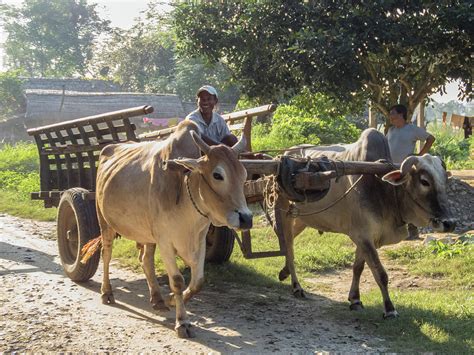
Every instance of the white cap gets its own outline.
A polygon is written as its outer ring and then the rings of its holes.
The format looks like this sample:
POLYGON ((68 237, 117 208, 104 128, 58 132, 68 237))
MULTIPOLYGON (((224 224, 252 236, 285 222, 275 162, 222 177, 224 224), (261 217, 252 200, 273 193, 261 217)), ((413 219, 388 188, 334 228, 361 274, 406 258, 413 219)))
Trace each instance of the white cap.
POLYGON ((215 95, 217 99, 218 97, 217 90, 212 86, 208 85, 204 85, 197 91, 196 96, 198 97, 200 93, 204 91, 210 93, 208 94, 215 95))

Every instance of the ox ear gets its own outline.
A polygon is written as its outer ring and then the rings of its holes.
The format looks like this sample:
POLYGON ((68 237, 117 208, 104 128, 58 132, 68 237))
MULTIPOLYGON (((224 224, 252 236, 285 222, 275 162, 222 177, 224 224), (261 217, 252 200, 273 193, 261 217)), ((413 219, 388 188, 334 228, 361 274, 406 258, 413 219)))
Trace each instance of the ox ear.
POLYGON ((166 165, 169 166, 181 166, 192 171, 199 169, 199 165, 200 161, 199 159, 185 158, 178 158, 180 159, 176 159, 168 160, 166 165))
POLYGON ((410 175, 405 175, 403 176, 401 171, 399 170, 395 170, 386 174, 382 177, 382 181, 384 181, 396 186, 400 185, 404 183, 408 180, 409 176, 410 175))
POLYGON ((409 174, 413 167, 417 165, 419 160, 419 156, 408 156, 401 164, 400 170, 396 170, 386 174, 382 178, 382 180, 396 186, 400 185, 409 180, 410 174, 409 174))

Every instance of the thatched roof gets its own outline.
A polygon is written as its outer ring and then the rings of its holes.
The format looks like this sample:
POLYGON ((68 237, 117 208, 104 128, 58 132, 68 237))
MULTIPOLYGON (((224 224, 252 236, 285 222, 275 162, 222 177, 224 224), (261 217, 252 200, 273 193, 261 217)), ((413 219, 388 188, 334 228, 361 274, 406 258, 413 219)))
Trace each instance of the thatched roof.
POLYGON ((24 90, 62 90, 86 92, 118 92, 122 91, 120 85, 111 81, 94 79, 87 79, 64 78, 25 78, 22 86, 24 90))
MULTIPOLYGON (((59 90, 25 90, 27 102, 26 123, 30 127, 88 116, 144 105, 149 105, 154 107, 154 112, 146 116, 150 118, 161 118, 172 119, 185 117, 186 113, 183 108, 180 98, 176 95, 152 94, 113 92, 100 93, 94 92, 81 92, 65 91, 63 96, 63 91, 59 90)), ((142 116, 131 120, 139 127, 143 126, 142 116)))

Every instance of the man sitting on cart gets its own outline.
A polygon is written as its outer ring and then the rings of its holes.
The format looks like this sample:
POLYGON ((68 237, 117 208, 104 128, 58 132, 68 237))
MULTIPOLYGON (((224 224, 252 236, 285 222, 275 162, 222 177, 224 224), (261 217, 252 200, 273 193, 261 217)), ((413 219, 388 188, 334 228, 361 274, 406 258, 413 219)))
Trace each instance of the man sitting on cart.
MULTIPOLYGON (((224 144, 228 146, 232 146, 237 143, 238 139, 235 135, 231 133, 224 119, 221 115, 214 111, 214 109, 218 102, 218 94, 216 89, 212 86, 208 85, 204 85, 196 92, 198 108, 187 116, 186 119, 195 122, 198 126, 202 137, 205 142, 210 145, 224 144)), ((251 119, 245 119, 244 124, 243 133, 245 137, 249 137, 251 126, 251 119)))

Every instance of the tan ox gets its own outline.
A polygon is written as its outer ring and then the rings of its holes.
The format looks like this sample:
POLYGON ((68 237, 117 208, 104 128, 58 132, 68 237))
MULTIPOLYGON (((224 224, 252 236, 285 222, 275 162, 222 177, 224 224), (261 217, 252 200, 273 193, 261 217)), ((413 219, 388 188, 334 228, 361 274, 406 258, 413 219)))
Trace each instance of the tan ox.
POLYGON ((102 254, 104 266, 103 280, 101 290, 103 303, 115 303, 109 278, 109 263, 111 259, 113 239, 118 234, 144 245, 142 264, 146 277, 151 297, 150 301, 155 309, 166 308, 165 304, 176 306, 176 330, 179 337, 192 337, 193 333, 187 317, 184 303, 202 287, 204 277, 205 241, 210 222, 216 226, 228 226, 235 229, 249 229, 252 225, 252 215, 246 204, 243 188, 246 177, 246 170, 238 160, 236 152, 246 145, 242 138, 232 149, 222 145, 210 147, 196 134, 197 126, 189 121, 183 121, 175 133, 164 142, 149 142, 109 145, 103 149, 100 155, 97 177, 97 210, 103 245, 102 254), (156 244, 168 274, 172 293, 168 298, 162 296, 156 279, 153 258, 156 244), (191 269, 191 282, 186 290, 183 278, 176 263, 176 255, 180 256, 191 269), (200 149, 205 155, 200 158, 200 149))

